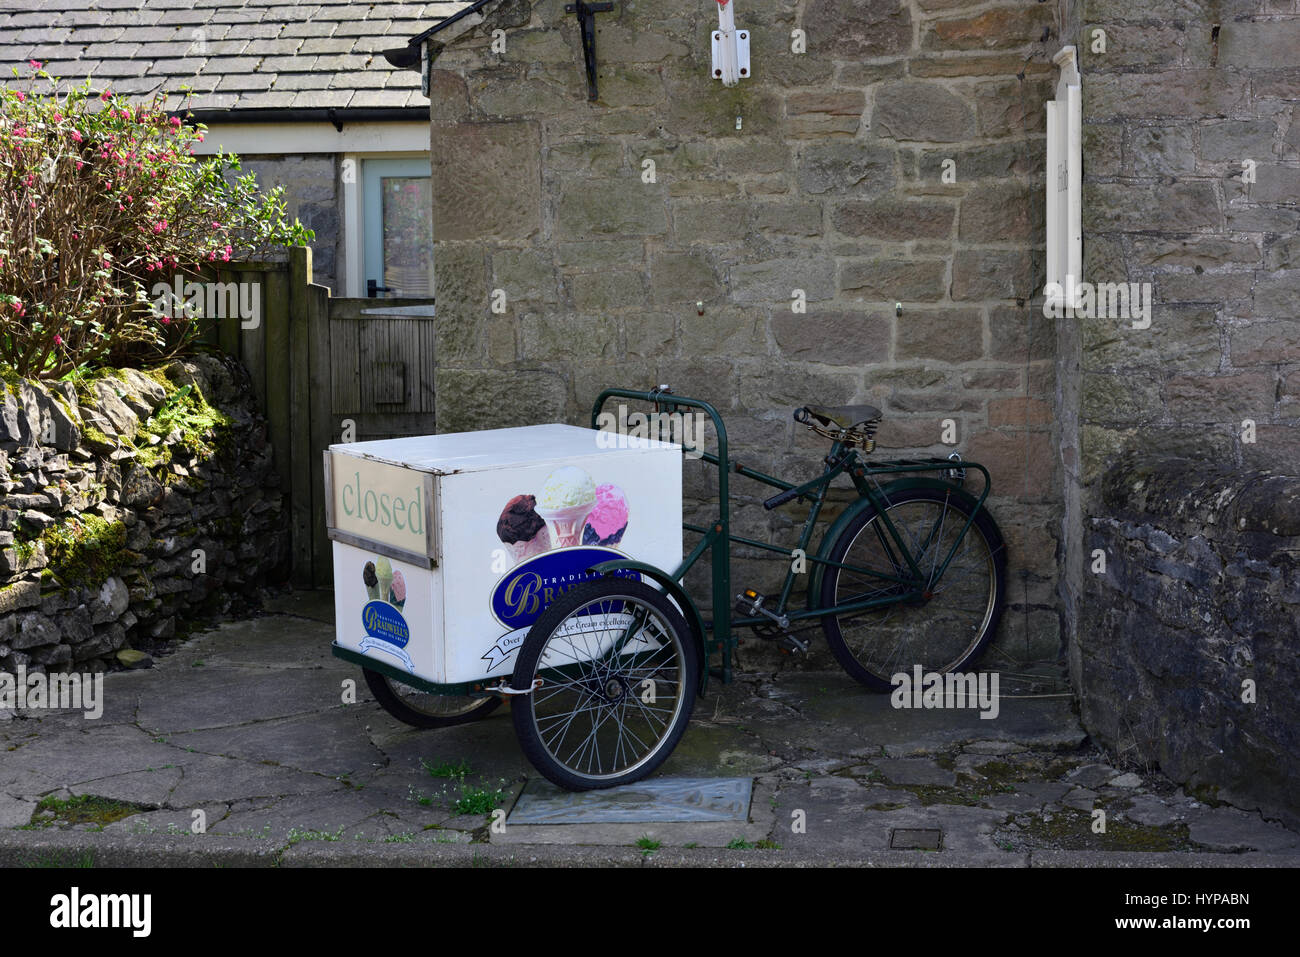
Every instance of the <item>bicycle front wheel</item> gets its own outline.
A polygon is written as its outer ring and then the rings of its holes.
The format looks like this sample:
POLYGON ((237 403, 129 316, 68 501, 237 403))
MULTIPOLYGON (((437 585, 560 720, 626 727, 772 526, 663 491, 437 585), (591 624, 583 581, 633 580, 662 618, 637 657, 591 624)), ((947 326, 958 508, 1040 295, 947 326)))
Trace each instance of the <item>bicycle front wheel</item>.
MULTIPOLYGON (((990 514, 981 507, 965 536, 958 540, 977 502, 959 489, 920 487, 894 493, 884 510, 926 580, 919 596, 865 610, 822 618, 827 642, 840 665, 858 681, 875 691, 890 692, 894 674, 911 674, 918 664, 926 674, 959 671, 982 655, 996 631, 1005 603, 1006 556, 1002 536, 990 514), (956 551, 941 575, 940 568, 956 543, 956 551)), ((857 570, 829 566, 824 573, 820 598, 822 608, 900 596, 912 591, 907 586, 868 575, 872 571, 902 579, 914 575, 876 508, 867 508, 852 521, 835 543, 828 558, 857 570)))
POLYGON ((536 688, 512 701, 512 714, 520 747, 539 772, 554 783, 569 790, 595 789, 630 783, 651 774, 670 755, 687 726, 694 704, 701 664, 693 635, 680 613, 664 594, 641 582, 609 576, 573 588, 552 603, 531 628, 520 649, 513 677, 515 689, 536 688))

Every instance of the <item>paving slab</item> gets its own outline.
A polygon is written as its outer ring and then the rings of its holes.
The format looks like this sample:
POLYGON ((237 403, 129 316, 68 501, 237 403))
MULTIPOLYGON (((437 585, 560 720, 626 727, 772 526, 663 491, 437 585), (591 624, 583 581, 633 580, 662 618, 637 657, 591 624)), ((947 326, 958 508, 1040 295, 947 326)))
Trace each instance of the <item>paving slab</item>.
MULTIPOLYGON (((768 839, 773 827, 775 808, 773 801, 775 786, 764 780, 754 781, 743 811, 733 810, 725 819, 680 821, 644 820, 633 822, 607 821, 569 824, 533 823, 513 823, 508 815, 503 829, 489 831, 492 844, 541 844, 634 845, 642 838, 666 846, 724 847, 731 843, 744 842, 752 845, 768 839)), ((667 788, 675 789, 680 779, 660 778, 667 788)), ((738 784, 733 789, 733 799, 737 799, 743 788, 738 784)), ((653 816, 642 812, 641 817, 653 816)))
POLYGON ((527 784, 506 820, 506 824, 665 823, 748 821, 753 783, 750 778, 659 778, 612 788, 572 793, 543 780, 533 779, 527 784))

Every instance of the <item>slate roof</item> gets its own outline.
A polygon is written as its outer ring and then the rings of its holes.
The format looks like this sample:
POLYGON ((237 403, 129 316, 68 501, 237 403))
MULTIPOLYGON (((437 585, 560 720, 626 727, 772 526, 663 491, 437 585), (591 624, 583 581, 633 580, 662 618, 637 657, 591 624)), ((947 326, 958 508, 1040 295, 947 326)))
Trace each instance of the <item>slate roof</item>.
POLYGON ((90 74, 97 87, 138 96, 167 91, 169 110, 186 106, 195 112, 331 108, 343 113, 364 109, 427 107, 418 72, 393 68, 382 56, 382 50, 405 46, 411 38, 469 5, 465 2, 357 2, 325 0, 304 4, 281 0, 0 0, 0 83, 27 85, 31 59, 41 60, 52 75, 77 84, 90 74), (187 86, 194 92, 187 104, 178 91, 187 86), (18 65, 21 79, 13 78, 12 67, 18 65))

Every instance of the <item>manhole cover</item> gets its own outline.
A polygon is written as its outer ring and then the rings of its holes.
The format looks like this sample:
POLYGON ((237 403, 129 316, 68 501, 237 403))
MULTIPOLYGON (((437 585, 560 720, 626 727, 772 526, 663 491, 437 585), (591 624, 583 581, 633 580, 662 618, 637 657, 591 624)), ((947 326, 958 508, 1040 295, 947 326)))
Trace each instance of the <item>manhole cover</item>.
POLYGON ((940 829, 899 829, 891 830, 890 849, 908 849, 939 850, 941 846, 942 833, 940 829))
POLYGON ((750 778, 674 778, 649 781, 607 789, 574 793, 562 790, 543 780, 531 778, 507 820, 509 824, 671 823, 676 822, 747 821, 753 784, 750 778))

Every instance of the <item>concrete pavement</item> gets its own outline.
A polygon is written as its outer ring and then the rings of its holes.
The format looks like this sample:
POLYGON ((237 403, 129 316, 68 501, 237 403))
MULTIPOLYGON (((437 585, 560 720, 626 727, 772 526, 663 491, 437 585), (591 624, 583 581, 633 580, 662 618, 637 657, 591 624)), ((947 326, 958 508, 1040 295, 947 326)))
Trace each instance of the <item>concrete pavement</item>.
POLYGON ((549 864, 564 866, 1158 866, 1201 867, 1300 864, 1300 835, 1234 807, 1206 805, 1148 769, 1116 767, 1089 747, 1067 697, 1015 697, 1005 681, 999 718, 982 721, 974 711, 895 711, 886 696, 868 694, 841 672, 748 673, 726 689, 714 683, 660 777, 749 776, 755 780, 748 822, 738 823, 515 825, 492 829, 489 808, 510 810, 529 778, 538 778, 518 749, 506 707, 476 724, 430 731, 409 728, 386 715, 370 698, 357 670, 330 656, 332 606, 328 593, 293 593, 270 601, 271 615, 222 625, 157 656, 154 668, 107 675, 103 718, 48 711, 0 714, 0 864, 482 866, 549 864), (897 850, 911 831, 940 845, 938 850, 897 850), (356 704, 343 703, 348 681, 356 683, 356 704))

